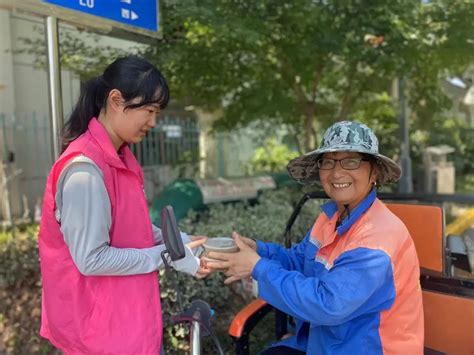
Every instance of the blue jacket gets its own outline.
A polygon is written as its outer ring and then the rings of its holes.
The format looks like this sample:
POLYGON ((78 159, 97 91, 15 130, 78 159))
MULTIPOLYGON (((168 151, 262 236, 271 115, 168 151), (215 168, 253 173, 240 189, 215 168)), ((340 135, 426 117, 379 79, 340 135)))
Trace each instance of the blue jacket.
POLYGON ((294 317, 297 323, 295 335, 274 345, 286 345, 311 354, 380 354, 384 353, 423 354, 423 319, 418 262, 413 242, 402 222, 377 198, 373 190, 351 213, 340 226, 336 227, 338 214, 336 204, 331 201, 321 207, 323 211, 302 242, 288 250, 274 243, 257 242, 257 252, 262 257, 253 269, 253 277, 258 281, 259 297, 280 310, 294 317))

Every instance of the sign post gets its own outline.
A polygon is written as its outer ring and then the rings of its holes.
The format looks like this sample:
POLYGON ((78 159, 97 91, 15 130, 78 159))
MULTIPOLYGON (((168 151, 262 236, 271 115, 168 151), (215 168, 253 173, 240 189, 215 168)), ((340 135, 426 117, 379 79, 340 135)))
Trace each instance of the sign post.
POLYGON ((399 120, 400 124, 400 134, 401 144, 400 155, 400 159, 402 170, 402 175, 399 184, 399 192, 404 193, 413 193, 413 188, 411 162, 409 143, 409 128, 407 110, 406 89, 406 85, 405 78, 401 77, 398 81, 398 91, 400 106, 400 116, 399 120))
POLYGON ((53 162, 60 155, 61 149, 61 132, 64 124, 62 98, 59 50, 58 22, 55 17, 49 16, 46 19, 46 34, 48 66, 48 84, 50 96, 51 128, 51 142, 53 158, 53 162))
POLYGON ((48 79, 50 98, 52 147, 53 161, 57 158, 60 152, 60 137, 64 122, 63 117, 60 69, 60 57, 58 39, 58 19, 71 24, 115 37, 147 43, 161 37, 161 31, 159 23, 159 5, 158 0, 20 0, 0 0, 0 8, 15 9, 43 16, 46 18, 46 35, 48 59, 48 79))

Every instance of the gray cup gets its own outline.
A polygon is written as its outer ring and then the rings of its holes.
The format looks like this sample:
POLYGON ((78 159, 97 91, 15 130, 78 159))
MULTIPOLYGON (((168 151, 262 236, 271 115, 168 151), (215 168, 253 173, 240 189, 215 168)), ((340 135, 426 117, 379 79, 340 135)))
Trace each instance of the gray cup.
POLYGON ((232 253, 237 252, 239 249, 233 239, 229 237, 216 237, 212 238, 208 238, 207 240, 203 245, 204 249, 208 252, 214 251, 212 252, 232 253))
POLYGON ((229 237, 213 237, 215 238, 210 238, 203 244, 204 250, 204 256, 205 260, 212 261, 218 260, 207 257, 208 252, 230 253, 234 253, 239 251, 238 247, 233 239, 229 237))

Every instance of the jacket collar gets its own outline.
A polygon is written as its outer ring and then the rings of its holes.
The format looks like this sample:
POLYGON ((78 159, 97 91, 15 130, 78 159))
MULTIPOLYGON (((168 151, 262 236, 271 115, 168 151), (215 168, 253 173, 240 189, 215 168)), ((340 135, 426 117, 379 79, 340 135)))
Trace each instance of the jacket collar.
MULTIPOLYGON (((114 147, 110 137, 104 126, 94 116, 90 122, 88 128, 89 133, 99 146, 104 153, 104 158, 110 165, 121 168, 126 168, 125 164, 120 158, 117 152, 114 147)), ((124 152, 124 156, 128 156, 126 147, 121 148, 124 152)))
MULTIPOLYGON (((370 208, 376 198, 376 191, 374 188, 351 212, 342 222, 336 229, 338 235, 343 235, 360 217, 360 216, 370 208)), ((332 219, 334 215, 337 211, 337 206, 335 202, 331 200, 321 206, 321 208, 328 218, 332 219)))

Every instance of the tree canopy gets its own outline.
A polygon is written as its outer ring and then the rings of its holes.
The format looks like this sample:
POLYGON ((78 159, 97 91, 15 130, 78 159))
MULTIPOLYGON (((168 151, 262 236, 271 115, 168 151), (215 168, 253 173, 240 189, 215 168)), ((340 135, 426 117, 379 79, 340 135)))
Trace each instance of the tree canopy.
POLYGON ((447 106, 448 102, 439 89, 438 75, 446 71, 461 73, 473 58, 473 30, 474 6, 469 1, 435 0, 423 3, 411 0, 343 1, 332 0, 270 1, 187 0, 181 1, 165 0, 162 4, 164 39, 147 50, 147 55, 158 63, 170 79, 174 92, 182 101, 211 110, 221 108, 222 116, 217 125, 224 128, 230 128, 256 120, 272 120, 276 123, 290 123, 303 142, 304 149, 313 148, 316 129, 333 121, 352 116, 360 104, 372 100, 374 95, 390 90, 393 79, 403 76, 408 77, 412 83, 411 104, 415 114, 427 123, 431 120, 434 112, 447 106))
MULTIPOLYGON (((411 116, 414 127, 429 128, 436 115, 449 107, 450 101, 441 90, 439 80, 441 76, 461 76, 467 67, 473 64, 474 52, 474 3, 469 0, 425 0, 420 2, 411 0, 301 0, 297 1, 239 0, 162 0, 161 5, 163 37, 141 52, 158 65, 170 82, 173 98, 180 103, 219 112, 216 127, 227 129, 257 121, 288 124, 301 150, 312 149, 322 129, 334 121, 346 118, 357 118, 363 121, 385 120, 384 127, 396 126, 396 104, 389 95, 394 79, 404 77, 408 79, 411 116)), ((61 57, 63 67, 79 74, 84 79, 99 73, 110 59, 126 52, 107 47, 90 45, 91 40, 85 41, 83 33, 76 36, 64 31, 61 35, 61 57)), ((37 53, 40 63, 46 49, 33 40, 24 40, 30 52, 37 53)))

